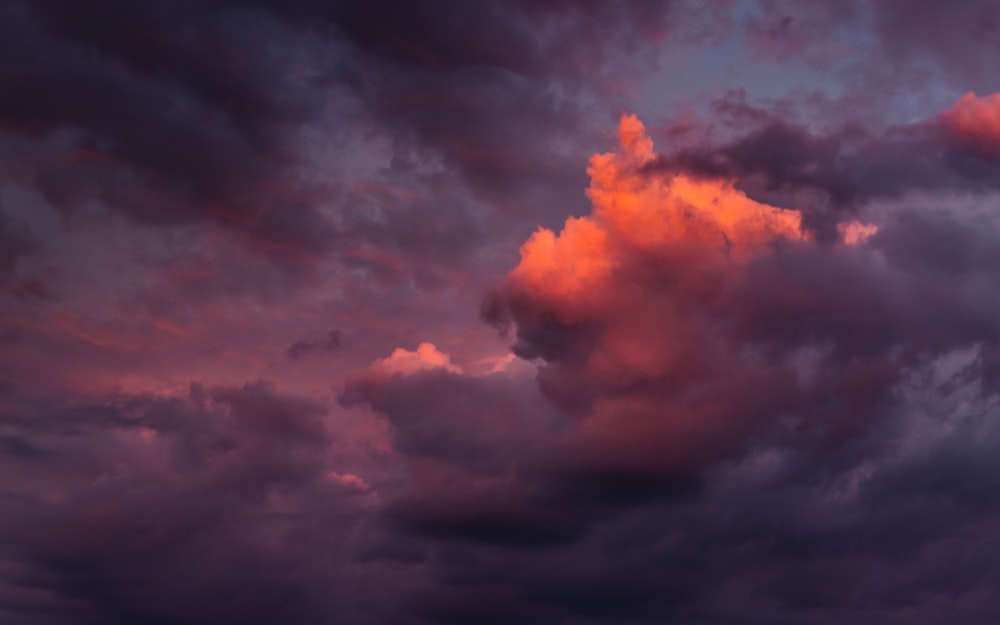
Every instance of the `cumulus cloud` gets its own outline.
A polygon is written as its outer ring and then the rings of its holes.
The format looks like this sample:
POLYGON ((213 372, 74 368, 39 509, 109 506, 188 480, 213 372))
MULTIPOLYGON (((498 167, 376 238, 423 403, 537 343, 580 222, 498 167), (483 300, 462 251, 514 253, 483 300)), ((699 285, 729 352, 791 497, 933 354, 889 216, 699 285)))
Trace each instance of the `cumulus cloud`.
MULTIPOLYGON (((541 229, 522 248, 522 261, 507 277, 487 314, 495 319, 509 318, 517 324, 516 353, 546 362, 538 377, 546 395, 581 422, 569 445, 575 463, 587 470, 645 474, 683 472, 733 453, 765 424, 784 418, 803 418, 818 393, 838 391, 848 396, 888 374, 878 362, 865 363, 855 353, 841 356, 820 381, 803 379, 790 353, 773 353, 772 341, 780 341, 784 326, 743 328, 757 312, 755 273, 769 274, 774 286, 759 286, 770 291, 789 281, 788 271, 772 262, 844 264, 831 271, 853 273, 850 257, 824 257, 802 227, 798 213, 753 201, 726 180, 692 179, 682 174, 666 179, 647 179, 642 169, 656 158, 642 124, 634 117, 622 118, 619 151, 593 157, 590 164, 592 216, 570 219, 559 236, 541 229)), ((823 337, 806 337, 786 351, 825 350, 823 337)), ((795 314, 766 300, 761 304, 779 316, 795 314)), ((853 401, 875 401, 879 392, 863 397, 853 401)))
MULTIPOLYGON (((969 572, 980 566, 972 552, 950 551, 941 520, 915 526, 903 520, 904 510, 932 512, 923 476, 956 441, 993 425, 974 416, 993 405, 991 354, 1000 334, 993 291, 981 288, 999 279, 978 242, 1000 237, 996 218, 980 213, 914 207, 883 217, 878 225, 849 220, 839 222, 840 239, 822 242, 804 228, 796 212, 752 200, 726 178, 648 176, 647 164, 657 158, 641 122, 627 115, 619 128, 620 148, 590 159, 592 214, 568 220, 560 234, 541 229, 522 246, 520 262, 483 306, 486 319, 515 330, 515 353, 538 362, 538 395, 520 391, 524 404, 498 404, 513 392, 483 378, 431 368, 404 377, 360 379, 348 386, 347 402, 362 401, 389 420, 397 450, 410 461, 410 485, 384 511, 392 528, 451 544, 457 559, 433 565, 445 579, 471 575, 468 557, 490 572, 490 581, 423 594, 417 605, 434 620, 488 618, 499 595, 518 607, 504 619, 602 617, 592 595, 618 619, 664 618, 697 623, 737 621, 745 614, 819 624, 913 588, 912 604, 882 607, 872 623, 894 618, 931 623, 936 616, 934 567, 946 562, 969 572), (642 580, 666 576, 676 594, 642 580), (483 545, 515 547, 526 551, 496 552, 483 545), (525 565, 547 571, 524 578, 525 565), (554 410, 551 419, 523 419, 554 410), (872 573, 855 582, 858 566, 872 573), (900 524, 912 527, 890 539, 900 524), (962 254, 954 241, 971 243, 962 254)), ((965 499, 946 516, 970 528, 994 518, 994 511, 974 512, 965 499)), ((990 612, 983 585, 958 608, 975 619, 990 612)), ((964 477, 977 464, 956 460, 964 477)))

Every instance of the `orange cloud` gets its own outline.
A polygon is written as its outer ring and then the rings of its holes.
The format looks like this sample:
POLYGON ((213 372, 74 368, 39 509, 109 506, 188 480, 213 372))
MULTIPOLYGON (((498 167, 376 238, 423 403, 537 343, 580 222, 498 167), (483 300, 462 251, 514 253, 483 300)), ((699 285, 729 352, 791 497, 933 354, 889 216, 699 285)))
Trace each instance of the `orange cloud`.
POLYGON ((640 120, 634 114, 621 117, 619 129, 620 147, 612 152, 593 155, 587 170, 591 180, 587 193, 594 207, 591 216, 568 219, 558 235, 547 229, 540 229, 521 247, 521 262, 509 277, 527 288, 561 298, 579 296, 612 275, 617 264, 627 255, 638 251, 693 246, 739 258, 749 257, 758 249, 782 239, 803 239, 799 213, 753 201, 726 180, 699 180, 680 174, 667 178, 644 175, 642 168, 656 158, 653 143, 640 120))
MULTIPOLYGON (((618 149, 589 159, 591 215, 568 219, 560 234, 540 228, 521 248, 521 261, 499 289, 496 320, 512 320, 517 326, 516 353, 527 358, 542 358, 538 380, 545 395, 578 423, 567 435, 564 458, 582 471, 680 473, 735 453, 753 434, 783 416, 809 412, 814 396, 827 397, 840 379, 844 363, 831 357, 824 362, 820 381, 806 379, 794 357, 797 349, 824 343, 823 333, 841 328, 836 317, 840 292, 801 267, 808 262, 819 272, 829 263, 837 264, 842 249, 818 245, 802 226, 800 213, 755 201, 724 178, 698 178, 684 174, 650 175, 649 164, 658 160, 652 141, 636 116, 625 116, 620 121, 618 149), (800 339, 791 325, 803 326, 800 339)), ((877 230, 875 226, 853 221, 840 229, 846 245, 861 244, 877 230)), ((867 295, 867 283, 851 272, 852 286, 867 295)), ((846 415, 856 402, 845 398, 840 411, 846 415)))
POLYGON ((970 91, 960 99, 950 108, 942 113, 941 117, 947 129, 956 141, 982 155, 995 158, 1000 157, 1000 92, 980 98, 970 91))

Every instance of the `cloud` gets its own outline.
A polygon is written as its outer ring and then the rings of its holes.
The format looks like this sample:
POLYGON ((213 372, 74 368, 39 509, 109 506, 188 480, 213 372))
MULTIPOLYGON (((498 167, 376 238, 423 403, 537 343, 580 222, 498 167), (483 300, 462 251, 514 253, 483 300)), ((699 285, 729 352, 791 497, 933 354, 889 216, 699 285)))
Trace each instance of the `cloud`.
MULTIPOLYGON (((725 179, 649 176, 647 167, 658 158, 640 121, 627 115, 619 128, 620 148, 590 161, 592 215, 569 218, 559 235, 541 228, 521 248, 521 260, 483 306, 487 320, 515 328, 514 353, 538 362, 539 395, 509 388, 515 378, 465 375, 429 343, 414 352, 399 350, 347 385, 342 403, 365 403, 389 420, 396 450, 411 461, 413 492, 394 501, 391 516, 427 533, 466 535, 456 528, 468 522, 468 536, 484 543, 510 535, 528 537, 560 527, 559 537, 574 540, 608 510, 664 499, 681 501, 703 487, 714 468, 743 459, 761 444, 817 451, 851 448, 891 417, 902 383, 928 363, 965 349, 985 356, 1000 336, 1000 328, 992 316, 994 297, 980 289, 977 268, 994 266, 978 254, 988 246, 971 244, 964 259, 949 252, 953 241, 997 237, 996 219, 914 210, 886 218, 878 225, 842 220, 840 242, 820 242, 804 229, 797 212, 754 201, 725 179), (509 518, 488 504, 495 497, 506 503, 500 508, 523 511, 509 518), (527 403, 511 404, 499 398, 516 393, 527 403)), ((970 366, 977 379, 989 380, 987 361, 978 357, 970 366)))
POLYGON ((12 396, 0 412, 3 471, 14 480, 4 488, 5 512, 0 527, 0 540, 11 548, 4 550, 0 613, 8 623, 100 622, 105 623, 163 622, 196 623, 240 621, 262 623, 291 614, 302 623, 321 622, 342 614, 355 623, 354 607, 338 608, 350 593, 343 584, 333 591, 318 579, 336 579, 349 568, 346 540, 364 517, 369 503, 353 495, 372 491, 364 478, 331 464, 331 439, 323 426, 324 406, 312 400, 283 394, 263 381, 237 387, 193 388, 181 397, 115 396, 98 401, 68 397, 59 400, 12 396))
POLYGON ((428 467, 432 472, 445 465, 452 465, 460 471, 489 476, 502 476, 521 453, 515 449, 520 445, 529 446, 530 438, 553 426, 555 416, 541 399, 530 378, 505 373, 469 374, 452 364, 448 356, 429 343, 422 343, 415 352, 397 348, 390 357, 375 361, 369 369, 348 379, 339 397, 341 403, 347 405, 366 404, 387 418, 392 427, 394 448, 406 458, 431 461, 428 467))
POLYGON ((729 452, 756 428, 759 420, 779 417, 797 401, 793 370, 780 363, 771 364, 726 344, 713 321, 730 285, 737 282, 743 269, 761 257, 806 240, 796 213, 754 202, 726 182, 698 181, 682 176, 650 182, 641 172, 656 156, 642 126, 634 117, 624 117, 620 129, 621 147, 617 152, 594 156, 590 163, 592 216, 570 219, 560 235, 540 229, 522 248, 522 260, 502 285, 492 315, 508 315, 517 325, 516 354, 546 361, 538 379, 549 398, 581 422, 570 443, 572 460, 624 474, 681 471, 729 452))
POLYGON ((892 69, 908 70, 917 76, 928 74, 928 62, 946 81, 961 85, 974 85, 979 88, 995 84, 988 60, 1000 47, 1000 40, 997 36, 1000 12, 995 4, 986 0, 961 0, 949 8, 928 0, 906 3, 906 11, 898 0, 881 0, 873 5, 874 26, 880 50, 892 69))
POLYGON ((1000 221, 997 216, 996 94, 989 63, 995 10, 978 0, 905 12, 892 2, 796 4, 533 2, 106 2, 86 8, 63 0, 15 1, 0 8, 0 51, 22 61, 0 72, 0 289, 6 305, 0 323, 0 620, 18 625, 272 623, 363 625, 681 623, 911 624, 1000 622, 997 392, 1000 388, 1000 221), (743 89, 699 110, 714 67, 724 70, 736 49, 743 89), (653 125, 626 114, 604 149, 596 123, 636 104, 653 125), (489 283, 481 313, 501 338, 472 314, 489 283), (681 120, 659 128, 652 114, 681 120))
POLYGON ((911 197, 918 193, 985 194, 1000 190, 992 144, 991 98, 976 99, 968 95, 938 116, 918 123, 872 131, 852 121, 820 132, 765 114, 755 117, 741 135, 718 143, 708 142, 685 146, 651 160, 644 166, 649 174, 672 177, 680 173, 711 180, 728 180, 757 200, 799 210, 806 228, 823 238, 832 239, 837 224, 873 201, 911 197))
POLYGON ((441 369, 455 373, 459 372, 460 368, 451 363, 449 356, 439 351, 436 346, 430 343, 425 342, 420 344, 414 352, 401 348, 396 348, 390 356, 376 361, 372 365, 372 370, 380 374, 390 375, 399 374, 407 375, 426 370, 441 369))
MULTIPOLYGON (((912 101, 929 96, 925 86, 933 82, 951 89, 996 89, 995 77, 989 61, 1000 49, 1000 40, 997 36, 1000 12, 990 0, 959 0, 951 5, 943 5, 933 0, 873 0, 862 2, 819 2, 804 6, 800 2, 750 2, 739 14, 745 42, 752 53, 794 66, 804 64, 851 89, 851 98, 866 103, 902 97, 912 101), (877 88, 888 84, 899 88, 887 90, 877 88)), ((890 109, 883 106, 883 115, 890 109)), ((900 101, 897 106, 908 107, 900 101)))
POLYGON ((243 244, 285 266, 310 268, 333 251, 356 247, 359 234, 379 248, 389 241, 404 249, 458 250, 477 227, 466 191, 495 208, 544 203, 553 179, 576 185, 566 153, 537 150, 539 132, 554 137, 579 128, 583 114, 568 92, 603 92, 581 80, 617 81, 643 46, 618 46, 618 42, 658 38, 667 17, 667 7, 595 7, 585 3, 431 3, 416 5, 246 1, 211 5, 187 1, 164 6, 149 2, 111 2, 93 11, 62 0, 13 3, 4 8, 3 55, 24 60, 0 78, 0 150, 21 156, 3 172, 3 181, 39 190, 51 204, 70 216, 98 205, 150 227, 171 228, 189 224, 239 237, 243 244), (381 210, 385 195, 357 193, 359 180, 342 163, 348 158, 389 172, 387 187, 405 190, 407 169, 425 178, 453 175, 461 234, 397 226, 392 220, 375 224, 355 210, 360 201, 381 210), (330 145, 313 146, 317 132, 362 154, 339 154, 329 163, 330 145), (587 30, 592 10, 600 13, 607 30, 599 35, 587 30), (372 145, 381 142, 389 148, 387 159, 372 145))
POLYGON ((15 269, 19 259, 35 251, 37 244, 30 232, 24 225, 8 217, 0 206, 0 280, 4 280, 15 269))
POLYGON ((336 472, 331 472, 327 474, 328 478, 350 490, 362 493, 368 493, 372 491, 372 488, 364 479, 357 475, 349 473, 345 474, 341 474, 336 472))
MULTIPOLYGON (((657 497, 682 482, 698 484, 709 468, 742 456, 760 442, 793 429, 786 443, 808 448, 836 447, 862 436, 890 413, 900 384, 912 371, 955 350, 972 349, 985 356, 991 350, 1000 329, 989 317, 994 298, 977 288, 981 268, 993 266, 970 247, 968 260, 959 260, 954 241, 996 237, 996 219, 916 210, 902 213, 878 225, 841 221, 841 244, 819 242, 801 227, 797 213, 751 200, 724 178, 689 179, 685 174, 648 178, 646 167, 658 157, 636 118, 624 117, 620 129, 621 146, 616 152, 594 156, 590 164, 592 215, 568 220, 561 234, 540 230, 522 246, 521 261, 483 308, 488 321, 516 327, 515 353, 543 362, 537 378, 544 395, 577 423, 552 447, 559 451, 547 469, 572 480, 606 485, 624 497, 657 497), (949 287, 937 281, 948 274, 949 287)), ((991 374, 984 361, 976 361, 974 374, 985 382, 991 374)))
POLYGON ((94 200, 150 224, 172 224, 206 220, 245 235, 247 242, 283 261, 296 263, 329 247, 332 228, 317 212, 317 204, 328 192, 295 179, 296 158, 280 136, 282 130, 307 118, 308 112, 302 84, 278 68, 289 58, 269 57, 250 43, 256 39, 286 37, 282 27, 240 12, 183 3, 164 10, 149 3, 114 3, 92 12, 67 2, 17 3, 5 7, 5 53, 25 60, 2 78, 5 96, 0 101, 0 121, 5 141, 24 146, 26 157, 11 173, 17 181, 37 186, 54 205, 68 212, 94 200))
POLYGON ((981 98, 972 93, 967 93, 950 108, 942 113, 941 119, 956 142, 981 155, 986 159, 1000 159, 1000 92, 981 98))
MULTIPOLYGON (((447 555, 427 563, 434 575, 401 604, 432 622, 497 618, 499 622, 642 622, 647 619, 707 623, 757 619, 821 624, 863 612, 859 623, 934 622, 951 609, 978 620, 992 618, 995 540, 989 530, 999 514, 989 497, 983 458, 995 456, 995 398, 985 385, 985 349, 997 336, 993 299, 976 286, 981 269, 992 268, 976 239, 997 240, 996 220, 968 223, 962 214, 925 215, 918 208, 863 239, 826 245, 807 238, 785 238, 766 220, 757 224, 775 239, 732 256, 700 227, 659 247, 693 246, 678 263, 669 255, 636 254, 641 244, 595 214, 583 219, 608 230, 604 248, 614 269, 590 274, 564 264, 569 289, 552 278, 534 283, 515 269, 501 288, 520 346, 542 362, 538 378, 542 395, 498 385, 505 377, 478 377, 435 369, 356 382, 348 389, 389 421, 396 449, 408 462, 410 482, 381 512, 389 528, 428 541, 447 555), (947 294, 927 291, 945 275, 963 284, 947 294), (972 240, 969 256, 948 254, 945 241, 972 240), (628 350, 615 351, 623 327, 641 332, 628 350), (961 581, 946 581, 938 573, 943 565, 960 572, 961 581), (911 245, 898 239, 919 233, 928 239, 911 245), (550 419, 523 419, 559 407, 550 419), (920 255, 934 239, 942 252, 920 255), (960 593, 945 608, 940 593, 960 593), (958 539, 953 528, 962 527, 971 540, 958 539)), ((633 205, 626 195, 613 205, 622 211, 633 205)), ((692 208, 689 219, 707 219, 692 208)))
MULTIPOLYGON (((695 623, 726 622, 745 617, 813 623, 878 604, 872 624, 918 612, 928 624, 941 614, 934 604, 935 568, 945 562, 970 573, 985 565, 970 551, 949 548, 943 519, 893 535, 905 515, 937 509, 927 481, 908 478, 910 465, 932 473, 938 454, 991 424, 976 417, 992 403, 989 353, 999 336, 994 297, 981 285, 997 281, 986 243, 1000 236, 996 219, 986 213, 910 207, 871 223, 841 220, 838 240, 818 241, 803 227, 796 212, 752 200, 726 179, 649 176, 645 165, 657 157, 638 119, 624 117, 618 149, 590 160, 592 214, 568 219, 560 234, 540 230, 523 245, 521 260, 483 306, 486 318, 515 332, 514 352, 539 364, 535 389, 507 374, 476 376, 435 366, 414 367, 403 375, 378 375, 377 367, 347 384, 341 402, 366 405, 387 419, 395 450, 405 461, 407 481, 379 514, 387 527, 452 554, 429 564, 435 576, 401 604, 435 622, 496 617, 496 602, 514 606, 499 622, 672 619, 695 623), (905 588, 919 588, 914 610, 890 600, 905 588)), ((953 522, 978 527, 994 518, 994 511, 972 512, 973 499, 964 499, 945 515, 953 522)), ((967 615, 987 615, 990 592, 983 585, 958 608, 967 615)), ((976 472, 970 456, 959 473, 976 472)))
MULTIPOLYGON (((13 619, 58 624, 72 616, 99 622, 266 622, 291 615, 301 623, 490 622, 727 622, 744 618, 821 624, 853 614, 875 614, 868 622, 938 622, 947 611, 986 621, 996 610, 993 527, 1000 512, 988 494, 997 437, 991 415, 997 386, 999 223, 990 212, 960 205, 905 205, 865 222, 845 214, 832 241, 815 237, 797 211, 754 199, 725 177, 649 171, 659 157, 640 120, 626 115, 619 128, 619 147, 589 161, 591 214, 569 218, 560 233, 541 229, 523 244, 519 261, 483 305, 486 319, 507 326, 521 367, 463 369, 432 342, 395 350, 344 381, 337 401, 384 426, 385 448, 351 449, 324 401, 281 392, 272 384, 193 385, 188 392, 88 397, 5 395, 0 416, 2 463, 15 482, 0 539, 15 547, 4 563, 3 608, 13 619), (941 588, 960 597, 942 608, 941 588)), ((306 354, 330 347, 334 334, 304 341, 306 354)))
POLYGON ((310 340, 300 340, 290 345, 286 353, 289 359, 297 360, 311 354, 318 354, 336 352, 342 348, 342 341, 341 332, 337 330, 332 330, 326 334, 326 336, 320 339, 310 340))

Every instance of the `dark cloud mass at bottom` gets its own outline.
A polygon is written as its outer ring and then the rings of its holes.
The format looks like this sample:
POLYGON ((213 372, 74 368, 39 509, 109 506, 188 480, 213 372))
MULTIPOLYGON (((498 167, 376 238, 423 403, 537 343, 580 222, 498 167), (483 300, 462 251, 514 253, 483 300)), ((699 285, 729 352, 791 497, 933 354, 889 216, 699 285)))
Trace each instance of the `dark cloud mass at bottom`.
POLYGON ((1000 16, 992 2, 703 3, 665 2, 199 2, 16 0, 0 8, 0 233, 0 623, 6 625, 445 624, 674 625, 991 625, 1000 621, 1000 87, 989 59, 997 58, 1000 16))

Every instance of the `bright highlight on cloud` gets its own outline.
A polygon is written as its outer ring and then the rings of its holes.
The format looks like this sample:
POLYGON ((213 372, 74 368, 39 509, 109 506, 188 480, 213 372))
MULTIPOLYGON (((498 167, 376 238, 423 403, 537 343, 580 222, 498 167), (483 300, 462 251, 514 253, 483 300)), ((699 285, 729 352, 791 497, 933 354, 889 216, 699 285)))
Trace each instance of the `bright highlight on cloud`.
POLYGON ((950 108, 942 113, 942 118, 947 128, 955 137, 957 141, 987 157, 1000 158, 1000 93, 979 97, 971 92, 966 94, 950 108))
POLYGON ((615 269, 631 255, 666 248, 682 249, 691 246, 714 251, 732 258, 745 258, 761 247, 781 240, 802 238, 799 213, 754 202, 726 181, 701 181, 682 174, 667 178, 652 178, 643 174, 643 167, 655 159, 652 141, 636 116, 622 117, 619 128, 620 147, 614 152, 592 156, 587 170, 591 180, 587 194, 593 205, 591 216, 568 219, 559 236, 546 229, 540 229, 521 247, 521 264, 512 272, 511 279, 526 287, 565 297, 586 296, 587 291, 615 278, 615 269))
POLYGON ((459 367, 451 363, 449 356, 439 351, 436 346, 430 343, 425 342, 420 344, 414 352, 401 348, 395 349, 390 356, 376 361, 372 365, 372 371, 391 375, 396 374, 406 375, 425 370, 441 369, 456 373, 462 371, 459 367))
POLYGON ((604 224, 627 244, 639 248, 650 248, 688 243, 709 247, 725 248, 740 253, 782 238, 797 239, 804 236, 800 229, 800 217, 797 212, 774 207, 751 200, 725 180, 699 181, 682 174, 671 177, 653 178, 643 175, 642 168, 656 158, 653 144, 640 120, 634 114, 621 118, 619 129, 620 149, 611 153, 593 155, 587 170, 591 183, 587 194, 593 204, 593 218, 604 224))

